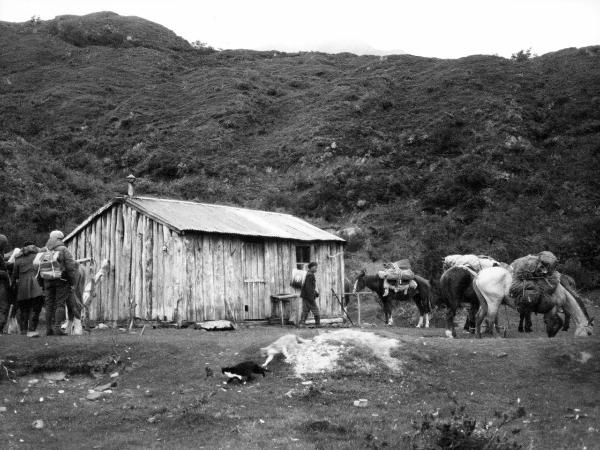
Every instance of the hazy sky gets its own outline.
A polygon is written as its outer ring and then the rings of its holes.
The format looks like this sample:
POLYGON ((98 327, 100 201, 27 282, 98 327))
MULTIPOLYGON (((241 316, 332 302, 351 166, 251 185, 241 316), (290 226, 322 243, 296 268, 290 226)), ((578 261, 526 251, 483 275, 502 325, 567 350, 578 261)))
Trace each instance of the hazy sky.
POLYGON ((519 50, 531 48, 533 53, 542 54, 568 47, 579 47, 600 44, 600 0, 358 0, 215 0, 207 1, 163 0, 0 0, 0 21, 23 22, 36 15, 45 21, 64 14, 81 15, 101 11, 111 11, 125 16, 134 15, 159 23, 190 42, 199 40, 217 48, 271 49, 287 51, 312 50, 379 54, 404 52, 415 55, 454 58, 475 54, 496 54, 507 57, 519 50))

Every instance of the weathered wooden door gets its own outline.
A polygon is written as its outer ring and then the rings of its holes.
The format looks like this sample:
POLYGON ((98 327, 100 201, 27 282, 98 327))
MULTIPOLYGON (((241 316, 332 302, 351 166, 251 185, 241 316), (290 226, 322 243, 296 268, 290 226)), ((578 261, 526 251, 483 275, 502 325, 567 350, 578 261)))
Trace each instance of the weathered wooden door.
POLYGON ((264 242, 244 242, 244 253, 243 257, 244 265, 243 281, 245 289, 244 316, 245 320, 257 320, 266 318, 267 312, 266 304, 270 301, 266 298, 266 291, 264 247, 264 242))

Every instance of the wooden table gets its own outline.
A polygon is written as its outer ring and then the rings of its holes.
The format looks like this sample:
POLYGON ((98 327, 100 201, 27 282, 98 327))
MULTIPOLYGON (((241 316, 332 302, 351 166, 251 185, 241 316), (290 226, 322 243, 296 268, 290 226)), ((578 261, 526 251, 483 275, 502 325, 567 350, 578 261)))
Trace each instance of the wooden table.
MULTIPOLYGON (((298 294, 292 293, 281 293, 279 294, 275 294, 270 296, 272 305, 272 312, 278 310, 279 310, 279 314, 281 319, 281 325, 283 326, 285 325, 284 310, 284 302, 289 302, 291 305, 291 301, 296 298, 299 298, 298 294)), ((290 312, 291 314, 291 307, 290 312)))

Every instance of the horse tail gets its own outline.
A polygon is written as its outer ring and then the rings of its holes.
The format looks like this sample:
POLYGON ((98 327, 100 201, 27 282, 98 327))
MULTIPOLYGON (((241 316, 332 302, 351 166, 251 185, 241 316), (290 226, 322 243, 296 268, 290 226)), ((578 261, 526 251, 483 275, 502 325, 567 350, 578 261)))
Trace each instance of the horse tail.
POLYGON ((418 286, 419 292, 420 303, 424 313, 431 313, 433 309, 432 300, 432 286, 430 281, 422 277, 415 275, 415 280, 418 286))
POLYGON ((480 305, 480 307, 485 307, 487 311, 488 304, 490 303, 490 302, 486 296, 483 293, 479 287, 477 283, 477 278, 475 278, 472 283, 473 289, 479 301, 480 305))

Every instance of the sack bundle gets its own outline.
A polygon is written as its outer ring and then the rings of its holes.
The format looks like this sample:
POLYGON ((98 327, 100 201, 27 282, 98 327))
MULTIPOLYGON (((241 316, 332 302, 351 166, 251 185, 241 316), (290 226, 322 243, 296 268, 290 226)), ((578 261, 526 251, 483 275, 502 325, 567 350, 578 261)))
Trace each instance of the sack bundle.
POLYGON ((296 289, 302 289, 307 273, 307 271, 298 269, 293 269, 292 274, 292 278, 290 284, 290 286, 296 289))
POLYGON ((518 309, 521 311, 534 311, 542 313, 552 308, 550 298, 560 283, 560 273, 555 270, 558 260, 551 252, 546 251, 533 255, 527 255, 516 260, 511 263, 513 270, 513 281, 510 288, 509 295, 514 298, 518 309))
POLYGON ((404 282, 408 282, 414 279, 414 273, 411 268, 409 259, 404 259, 395 262, 383 264, 385 270, 378 271, 378 276, 383 279, 400 281, 400 283, 404 282))
POLYGON ((443 265, 443 270, 445 271, 451 267, 456 266, 467 266, 477 272, 485 268, 499 266, 499 262, 488 256, 482 255, 466 254, 464 255, 458 254, 449 255, 444 258, 443 265))

